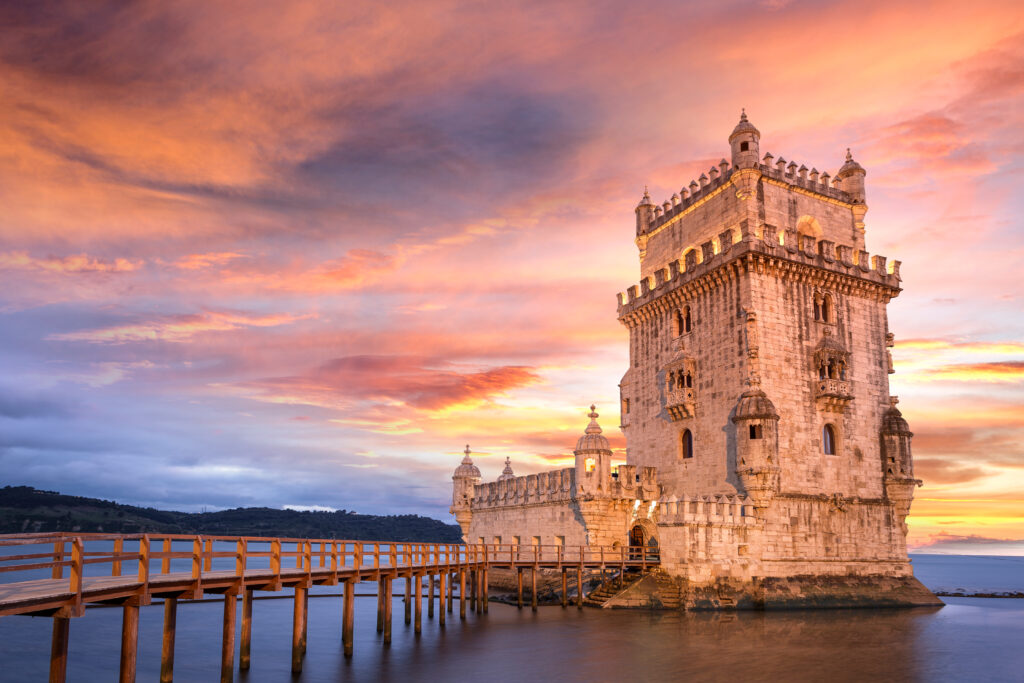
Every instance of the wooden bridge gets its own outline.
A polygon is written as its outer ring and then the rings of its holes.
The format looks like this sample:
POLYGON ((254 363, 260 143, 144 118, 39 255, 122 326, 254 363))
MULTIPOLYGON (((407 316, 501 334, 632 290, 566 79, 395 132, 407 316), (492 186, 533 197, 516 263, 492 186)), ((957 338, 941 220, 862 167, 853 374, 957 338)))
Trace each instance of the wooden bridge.
POLYGON ((467 608, 479 614, 488 610, 488 573, 492 568, 517 571, 519 607, 523 606, 523 571, 531 572, 533 609, 537 608, 537 574, 540 569, 561 570, 562 606, 566 608, 570 573, 574 575, 577 607, 583 607, 585 570, 642 570, 658 565, 658 557, 645 548, 435 544, 282 538, 141 534, 129 535, 51 533, 0 535, 0 575, 22 579, 0 583, 0 615, 53 616, 50 682, 65 681, 70 618, 82 617, 88 604, 118 605, 123 607, 120 667, 120 682, 135 681, 139 607, 150 604, 154 597, 163 599, 164 612, 161 683, 172 682, 177 601, 200 599, 205 594, 221 594, 224 600, 221 681, 234 680, 237 598, 242 597, 239 670, 249 669, 253 592, 293 589, 292 672, 300 673, 306 648, 308 592, 311 585, 343 585, 342 636, 344 655, 353 654, 355 584, 364 581, 378 582, 377 628, 387 646, 391 641, 392 583, 404 578, 406 624, 413 620, 415 633, 421 633, 424 587, 427 593, 428 617, 433 615, 436 584, 439 598, 438 624, 442 627, 456 600, 456 583, 460 618, 465 620, 467 608))

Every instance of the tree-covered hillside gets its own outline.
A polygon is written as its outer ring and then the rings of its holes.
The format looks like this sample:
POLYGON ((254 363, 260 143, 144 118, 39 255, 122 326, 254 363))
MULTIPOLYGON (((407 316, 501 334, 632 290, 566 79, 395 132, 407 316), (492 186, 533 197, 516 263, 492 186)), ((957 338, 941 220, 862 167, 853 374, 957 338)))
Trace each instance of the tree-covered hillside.
POLYGON ((167 533, 218 535, 277 536, 281 537, 438 542, 461 542, 459 526, 416 515, 382 516, 357 514, 349 511, 314 512, 261 508, 240 508, 215 512, 189 513, 131 506, 99 499, 65 495, 24 486, 8 486, 0 489, 0 533, 50 532, 167 533))

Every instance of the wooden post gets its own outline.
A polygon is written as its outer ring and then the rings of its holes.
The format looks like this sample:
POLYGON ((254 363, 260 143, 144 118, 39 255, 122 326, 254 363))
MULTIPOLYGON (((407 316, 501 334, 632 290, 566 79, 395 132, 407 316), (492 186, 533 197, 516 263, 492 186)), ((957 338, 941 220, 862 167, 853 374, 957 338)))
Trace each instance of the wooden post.
POLYGON ((433 619, 434 613, 434 603, 435 581, 435 577, 433 573, 431 573, 428 578, 428 602, 427 615, 428 619, 433 619))
POLYGON ((486 564, 482 572, 481 591, 482 595, 483 609, 484 614, 488 612, 488 570, 486 564))
POLYGON ((562 593, 561 606, 563 609, 567 607, 567 570, 563 567, 561 574, 561 589, 562 593))
POLYGON ((167 597, 164 601, 164 612, 163 635, 161 658, 161 670, 160 679, 161 683, 172 683, 173 677, 175 647, 177 602, 178 598, 174 597, 167 597))
POLYGON ((577 582, 576 580, 577 588, 577 605, 578 609, 582 609, 583 605, 583 597, 582 568, 582 561, 577 568, 577 582))
POLYGON ((172 544, 172 539, 166 537, 163 542, 163 546, 162 548, 164 557, 163 557, 161 565, 161 573, 166 574, 170 573, 171 569, 171 554, 173 549, 172 544))
POLYGON ((204 571, 208 572, 212 570, 213 540, 211 539, 205 539, 204 548, 204 571))
POLYGON ((517 587, 518 589, 517 606, 520 610, 523 606, 523 568, 519 567, 517 570, 517 587))
POLYGON ((414 580, 414 630, 415 634, 421 634, 422 622, 421 577, 418 573, 414 580))
POLYGON ((453 613, 454 590, 456 573, 449 573, 448 576, 447 613, 453 613))
POLYGON ((138 633, 138 625, 139 607, 137 603, 129 602, 124 605, 123 610, 122 631, 120 661, 120 674, 119 679, 120 683, 134 683, 136 676, 136 668, 138 633))
POLYGON ((536 612, 538 607, 537 584, 537 577, 538 569, 536 563, 531 571, 532 592, 531 601, 531 605, 532 611, 536 612))
POLYGON ((301 644, 302 626, 304 619, 305 596, 306 588, 301 586, 296 586, 294 594, 293 617, 292 654, 291 669, 292 673, 301 673, 302 669, 302 655, 301 644))
POLYGON ((123 538, 119 537, 115 539, 113 553, 114 558, 112 565, 112 571, 111 576, 121 576, 122 568, 121 556, 123 552, 123 538))
MULTIPOLYGON (((69 618, 54 616, 53 621, 49 678, 49 683, 65 683, 66 677, 68 643, 69 637, 69 618)), ((61 549, 64 541, 60 541, 61 549)))
POLYGON ((410 572, 410 575, 406 577, 405 586, 405 594, 404 598, 405 602, 404 609, 404 623, 407 625, 411 623, 412 609, 412 576, 410 572))
POLYGON ((392 624, 392 579, 388 577, 383 578, 385 593, 384 634, 384 644, 389 646, 391 642, 392 624))
POLYGON ((342 636, 344 652, 345 657, 351 657, 353 653, 354 599, 354 593, 356 578, 351 578, 344 581, 343 614, 343 632, 342 636))
MULTIPOLYGON (((53 558, 54 564, 51 571, 51 579, 59 579, 63 578, 63 565, 58 563, 62 563, 64 560, 64 549, 65 541, 62 539, 54 542, 53 558)), ((115 542, 115 551, 116 549, 116 540, 115 542)))
POLYGON ((439 583, 439 594, 438 617, 440 626, 444 626, 446 623, 446 617, 445 602, 447 579, 448 579, 447 572, 441 572, 438 577, 439 583))
POLYGON ((246 588, 243 594, 242 618, 239 671, 247 671, 250 667, 251 637, 252 629, 252 612, 253 588, 246 588))
POLYGON ((460 600, 460 619, 465 621, 466 615, 466 569, 461 569, 459 573, 460 581, 460 592, 459 596, 460 600))
POLYGON ((235 645, 237 593, 229 592, 224 595, 224 613, 222 641, 221 683, 233 683, 235 645))
POLYGON ((309 611, 308 607, 309 603, 309 592, 308 588, 304 592, 303 603, 303 614, 302 631, 300 644, 303 657, 306 653, 308 626, 308 617, 309 611))
POLYGON ((376 628, 378 633, 382 633, 384 629, 384 592, 385 594, 384 584, 385 580, 383 576, 378 576, 377 595, 377 624, 376 628))

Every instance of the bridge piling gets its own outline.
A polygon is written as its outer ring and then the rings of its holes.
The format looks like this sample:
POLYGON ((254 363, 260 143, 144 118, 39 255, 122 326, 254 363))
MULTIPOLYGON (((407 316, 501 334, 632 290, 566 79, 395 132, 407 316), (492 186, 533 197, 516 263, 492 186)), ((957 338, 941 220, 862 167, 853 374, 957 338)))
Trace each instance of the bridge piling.
POLYGON ((428 579, 428 598, 427 619, 433 619, 434 615, 434 603, 435 581, 435 577, 433 573, 430 573, 428 579))
POLYGON ((123 607, 122 630, 120 661, 119 683, 133 683, 136 679, 136 666, 137 656, 139 608, 138 601, 133 599, 125 603, 123 607))
POLYGON ((438 617, 438 622, 441 627, 445 626, 446 622, 445 597, 446 593, 447 574, 443 572, 438 575, 439 583, 439 594, 438 617))
POLYGON ((411 573, 405 578, 404 613, 404 622, 407 626, 411 623, 412 601, 412 577, 411 573))
POLYGON ((251 640, 252 628, 252 613, 253 589, 247 587, 243 594, 241 635, 239 671, 247 671, 250 667, 251 640))
POLYGON ((447 606, 447 613, 453 613, 454 591, 456 574, 453 572, 448 572, 448 583, 447 606))
POLYGON ((229 592, 224 595, 224 611, 221 660, 221 674, 220 679, 221 683, 233 683, 235 645, 237 592, 229 592))
POLYGON ((460 611, 460 620, 465 620, 466 616, 466 570, 462 569, 459 573, 460 579, 460 589, 459 593, 460 611))
POLYGON ((302 627, 304 619, 305 596, 306 588, 301 586, 296 586, 294 595, 293 618, 292 648, 291 667, 292 673, 301 673, 303 662, 301 643, 302 627))
POLYGON ((422 587, 422 576, 416 573, 414 580, 414 633, 417 635, 421 634, 422 628, 422 597, 421 593, 422 587))
POLYGON ((343 619, 342 636, 344 655, 347 657, 351 657, 353 653, 354 616, 354 592, 356 580, 355 578, 344 580, 343 601, 343 619))
POLYGON ((177 601, 177 597, 167 597, 164 601, 164 614, 161 659, 161 666, 160 683, 172 683, 173 679, 174 655, 175 646, 177 601))
POLYGON ((536 612, 538 608, 537 583, 537 566, 535 565, 531 570, 531 587, 532 591, 531 602, 531 608, 533 612, 536 612))
POLYGON ((49 675, 49 683, 65 683, 66 679, 67 658, 70 618, 54 616, 53 621, 51 649, 51 657, 49 675))
POLYGON ((523 604, 523 570, 520 566, 517 570, 517 608, 522 610, 523 604))
POLYGON ((385 577, 384 580, 384 629, 383 642, 385 646, 390 646, 392 637, 392 581, 391 577, 385 577))
POLYGON ((561 606, 564 610, 567 606, 567 571, 564 567, 561 572, 561 606))

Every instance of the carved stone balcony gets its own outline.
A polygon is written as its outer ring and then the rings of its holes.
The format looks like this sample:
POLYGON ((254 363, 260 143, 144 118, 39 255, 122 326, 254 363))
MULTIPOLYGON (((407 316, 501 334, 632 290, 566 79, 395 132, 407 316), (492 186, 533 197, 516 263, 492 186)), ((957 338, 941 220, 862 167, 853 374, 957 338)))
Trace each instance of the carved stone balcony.
POLYGON ((666 408, 673 421, 677 421, 683 419, 693 417, 695 413, 695 396, 693 388, 675 388, 666 391, 666 408))
POLYGON ((816 398, 820 406, 827 410, 838 412, 842 412, 853 398, 850 388, 850 382, 845 380, 826 378, 817 380, 816 391, 816 398))

